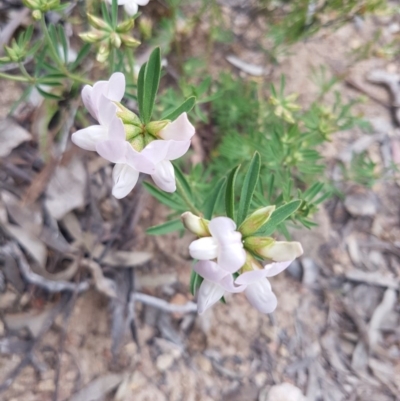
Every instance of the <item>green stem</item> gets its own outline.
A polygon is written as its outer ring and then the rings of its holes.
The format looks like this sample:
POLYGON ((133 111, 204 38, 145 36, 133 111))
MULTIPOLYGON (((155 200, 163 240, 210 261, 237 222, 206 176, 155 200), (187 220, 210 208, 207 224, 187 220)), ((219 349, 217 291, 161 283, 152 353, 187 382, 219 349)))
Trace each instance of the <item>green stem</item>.
POLYGON ((75 74, 70 73, 63 62, 60 59, 57 51, 53 45, 53 43, 50 37, 50 35, 46 25, 44 15, 43 15, 40 21, 41 27, 43 31, 45 38, 51 53, 54 58, 54 60, 57 65, 62 73, 63 73, 71 79, 77 82, 79 82, 85 84, 91 84, 93 83, 89 80, 85 78, 75 74))
POLYGON ((4 79, 16 81, 21 82, 34 82, 34 80, 31 80, 24 76, 18 76, 4 73, 0 72, 0 78, 4 78, 4 79))
POLYGON ((179 180, 176 180, 177 188, 177 190, 184 201, 190 210, 190 211, 199 216, 203 214, 196 208, 196 207, 192 202, 187 196, 179 180))

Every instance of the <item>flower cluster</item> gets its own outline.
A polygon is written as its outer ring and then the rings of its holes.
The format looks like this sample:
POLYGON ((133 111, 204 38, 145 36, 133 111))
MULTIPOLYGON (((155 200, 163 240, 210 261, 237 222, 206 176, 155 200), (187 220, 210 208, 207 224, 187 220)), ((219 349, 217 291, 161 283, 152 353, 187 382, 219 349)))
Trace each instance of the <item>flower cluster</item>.
POLYGON ((274 205, 261 209, 252 214, 236 231, 236 223, 228 217, 215 217, 210 222, 187 211, 182 216, 183 223, 188 230, 200 237, 189 245, 189 253, 193 258, 198 260, 192 269, 203 278, 198 293, 198 310, 200 314, 217 302, 227 293, 233 293, 244 292, 249 302, 262 313, 271 313, 277 307, 277 299, 271 288, 268 278, 277 275, 289 266, 292 261, 303 253, 301 244, 297 242, 276 241, 272 238, 252 236, 269 218, 274 209, 274 205))
MULTIPOLYGON (((118 5, 123 5, 126 12, 128 14, 132 16, 135 15, 138 11, 138 7, 147 5, 149 2, 149 0, 118 0, 118 5)), ((108 3, 112 4, 112 0, 106 0, 109 2, 108 3)))
POLYGON ((127 19, 116 26, 109 22, 107 22, 100 18, 88 13, 87 15, 89 24, 91 25, 93 29, 87 32, 80 33, 79 35, 82 40, 88 43, 94 43, 99 45, 97 55, 96 57, 97 61, 104 63, 108 59, 112 48, 119 48, 122 46, 129 48, 135 48, 141 43, 129 35, 129 32, 134 26, 135 19, 131 18, 127 19))
POLYGON ((86 85, 82 91, 83 102, 88 111, 98 124, 79 130, 72 135, 72 141, 78 146, 86 150, 95 151, 104 158, 115 164, 113 171, 114 186, 112 192, 116 198, 123 198, 133 189, 138 179, 140 172, 151 175, 152 179, 159 188, 167 192, 174 192, 176 188, 174 168, 171 161, 184 155, 190 147, 191 139, 195 131, 185 112, 172 122, 168 120, 150 122, 146 125, 142 123, 138 116, 126 108, 120 103, 124 95, 125 89, 125 76, 121 73, 114 73, 108 81, 99 81, 92 86, 86 85))

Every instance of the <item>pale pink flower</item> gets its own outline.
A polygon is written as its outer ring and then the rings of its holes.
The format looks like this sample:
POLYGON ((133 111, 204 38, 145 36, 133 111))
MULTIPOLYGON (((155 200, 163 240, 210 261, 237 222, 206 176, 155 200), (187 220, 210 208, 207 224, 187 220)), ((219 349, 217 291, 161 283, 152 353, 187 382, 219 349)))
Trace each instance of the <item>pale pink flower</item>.
POLYGON ((246 260, 246 254, 243 248, 242 237, 241 233, 236 231, 236 225, 234 221, 227 217, 216 217, 210 221, 208 228, 212 237, 204 237, 192 242, 189 247, 189 253, 194 259, 203 260, 210 260, 217 259, 218 266, 223 270, 229 273, 235 273, 243 266, 246 260))
POLYGON ((186 113, 181 114, 176 120, 170 123, 157 134, 161 139, 155 140, 150 143, 140 152, 136 150, 126 138, 126 134, 123 122, 117 115, 118 108, 116 104, 122 100, 125 90, 125 76, 121 73, 114 73, 108 81, 99 81, 93 87, 86 85, 81 93, 84 104, 90 113, 99 123, 77 131, 72 136, 72 141, 78 146, 86 150, 95 151, 104 158, 116 164, 113 171, 114 184, 113 195, 118 198, 124 197, 132 190, 136 183, 140 172, 150 174, 158 187, 167 192, 174 192, 176 188, 174 169, 171 161, 183 156, 190 146, 191 138, 196 131, 188 119, 186 113))
POLYGON ((271 284, 266 277, 272 277, 280 273, 288 267, 293 261, 286 261, 284 262, 276 262, 265 265, 263 269, 248 271, 245 272, 235 279, 234 283, 242 289, 251 305, 261 312, 267 314, 272 312, 276 309, 277 303, 277 299, 271 288, 271 284))
MULTIPOLYGON (((126 12, 130 15, 135 15, 138 11, 138 7, 147 5, 149 2, 149 0, 118 0, 118 5, 123 5, 126 12)), ((112 4, 112 0, 106 0, 111 4, 112 4)))

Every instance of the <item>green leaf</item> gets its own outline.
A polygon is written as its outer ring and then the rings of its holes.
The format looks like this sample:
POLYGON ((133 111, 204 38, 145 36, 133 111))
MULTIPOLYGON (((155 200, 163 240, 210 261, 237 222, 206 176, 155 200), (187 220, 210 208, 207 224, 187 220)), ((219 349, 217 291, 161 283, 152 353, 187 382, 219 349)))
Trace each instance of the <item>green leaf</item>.
POLYGON ((174 120, 178 117, 183 113, 185 112, 187 113, 192 110, 192 109, 196 103, 196 98, 193 96, 187 99, 178 107, 175 110, 168 114, 162 117, 161 120, 174 120))
POLYGON ((39 88, 39 86, 36 86, 36 88, 38 91, 44 98, 54 100, 61 100, 64 99, 60 96, 56 95, 52 93, 47 92, 39 88))
POLYGON ((188 199, 193 200, 193 197, 191 188, 183 173, 178 166, 174 165, 173 165, 175 172, 175 176, 178 183, 188 199))
POLYGON ((91 45, 89 43, 85 43, 80 50, 75 61, 70 65, 69 69, 72 71, 79 67, 82 62, 86 57, 89 53, 91 49, 91 45))
POLYGON ((151 227, 146 230, 146 233, 150 235, 161 235, 180 230, 184 229, 184 227, 181 220, 180 219, 176 219, 167 222, 163 224, 151 227))
POLYGON ((114 29, 117 27, 118 19, 118 0, 112 0, 111 10, 111 14, 112 26, 114 29))
POLYGON ((184 207, 181 202, 179 198, 175 193, 173 194, 167 193, 146 182, 142 183, 146 189, 147 189, 149 193, 162 203, 174 210, 180 211, 185 208, 184 207))
POLYGON ((105 2, 101 2, 101 8, 103 19, 108 25, 111 25, 112 23, 107 7, 105 2))
POLYGON ((158 46, 151 54, 148 61, 144 67, 144 71, 140 70, 139 77, 140 78, 141 73, 145 75, 142 78, 143 82, 139 85, 139 79, 138 82, 138 95, 139 107, 142 111, 140 117, 145 125, 150 121, 153 111, 155 99, 159 85, 161 73, 161 54, 160 49, 158 46))
POLYGON ((60 54, 58 38, 57 32, 54 24, 50 24, 48 29, 50 38, 52 43, 52 45, 56 53, 57 53, 58 59, 60 59, 60 54))
POLYGON ((219 180, 214 189, 208 197, 204 203, 204 204, 201 210, 203 210, 205 220, 206 219, 211 219, 216 205, 218 204, 218 201, 221 195, 223 190, 226 183, 226 177, 223 177, 223 178, 219 180))
POLYGON ((193 296, 194 296, 197 290, 200 286, 203 280, 203 278, 197 273, 193 270, 192 269, 190 280, 190 291, 193 296))
POLYGON ((140 117, 141 118, 143 119, 144 111, 143 106, 144 108, 144 81, 146 66, 147 63, 144 63, 140 69, 138 76, 137 85, 137 99, 140 117))
POLYGON ((294 200, 276 209, 271 216, 267 223, 263 226, 261 228, 255 235, 260 235, 267 236, 271 234, 275 231, 276 227, 282 223, 292 215, 300 206, 302 202, 301 200, 294 200))
POLYGON ((58 33, 58 37, 61 43, 62 48, 63 52, 63 61, 66 65, 67 64, 68 58, 68 52, 69 48, 67 39, 65 35, 65 32, 61 25, 58 25, 57 27, 58 33))
POLYGON ((242 188, 241 193, 239 207, 238 211, 237 222, 238 226, 244 221, 247 216, 251 203, 256 186, 259 178, 261 163, 261 158, 259 153, 255 152, 246 175, 242 188))
POLYGON ((235 220, 235 183, 238 171, 240 167, 240 165, 239 165, 233 169, 230 173, 228 177, 226 186, 225 199, 226 215, 230 218, 234 220, 235 220))

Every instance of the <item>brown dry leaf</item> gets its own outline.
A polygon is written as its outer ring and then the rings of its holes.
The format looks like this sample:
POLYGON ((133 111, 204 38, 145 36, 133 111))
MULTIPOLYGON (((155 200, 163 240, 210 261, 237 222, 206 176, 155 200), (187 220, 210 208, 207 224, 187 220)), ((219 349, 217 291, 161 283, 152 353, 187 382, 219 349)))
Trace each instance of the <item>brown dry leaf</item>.
POLYGON ((4 157, 10 155, 11 151, 22 143, 28 141, 32 140, 32 135, 27 131, 15 122, 10 118, 6 118, 0 122, 0 141, 1 145, 0 150, 0 157, 4 157))
POLYGON ((116 286, 114 281, 106 277, 104 277, 103 272, 100 265, 94 261, 87 259, 83 259, 80 264, 90 270, 93 276, 95 284, 97 290, 109 297, 114 298, 116 297, 116 286))
POLYGON ((91 382, 85 387, 72 396, 68 401, 93 401, 101 399, 120 384, 125 377, 121 374, 111 374, 111 373, 97 378, 91 382))
POLYGON ((42 269, 45 269, 47 257, 47 249, 43 242, 36 237, 29 233, 21 227, 11 224, 2 222, 1 224, 5 231, 11 236, 32 256, 42 269))
POLYGON ((40 332, 45 322, 53 311, 53 308, 49 308, 38 313, 32 310, 26 313, 8 314, 4 316, 4 320, 9 330, 18 331, 26 327, 29 330, 33 337, 36 337, 40 332))
POLYGON ((43 219, 41 207, 38 203, 32 204, 27 207, 21 204, 20 200, 14 195, 7 191, 2 191, 1 196, 3 201, 6 206, 8 212, 14 221, 20 226, 28 231, 34 235, 39 235, 42 229, 43 225, 43 219))
POLYGON ((81 207, 85 205, 86 173, 85 168, 82 161, 76 157, 71 160, 69 164, 65 166, 61 165, 57 167, 55 172, 50 181, 46 193, 46 206, 52 216, 58 220, 64 217, 69 212, 76 208, 81 207))
POLYGON ((225 58, 228 62, 242 71, 250 75, 255 76, 260 76, 264 75, 266 71, 263 67, 248 63, 233 55, 229 55, 225 58))
POLYGON ((394 289, 398 289, 399 285, 399 279, 385 275, 383 275, 378 272, 365 272, 357 269, 353 269, 345 273, 346 278, 351 281, 362 282, 370 284, 394 289))
POLYGON ((381 324, 385 318, 393 309, 397 300, 397 294, 394 289, 388 288, 385 292, 384 296, 381 302, 375 310, 370 321, 368 333, 369 341, 370 350, 374 350, 381 336, 380 331, 381 324))

